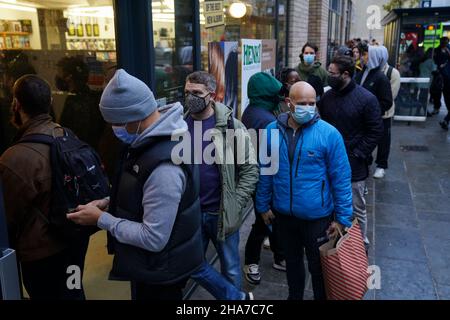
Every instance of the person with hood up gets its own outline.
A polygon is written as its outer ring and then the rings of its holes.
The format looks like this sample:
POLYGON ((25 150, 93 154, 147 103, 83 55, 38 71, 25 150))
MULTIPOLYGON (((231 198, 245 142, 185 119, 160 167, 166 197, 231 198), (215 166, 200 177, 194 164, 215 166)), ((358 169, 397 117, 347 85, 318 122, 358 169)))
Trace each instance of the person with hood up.
MULTIPOLYGON (((387 58, 385 50, 379 46, 367 46, 367 51, 363 53, 362 58, 364 65, 362 72, 357 73, 355 79, 356 83, 360 85, 372 93, 377 98, 381 111, 382 116, 390 113, 394 103, 390 81, 383 71, 387 62, 387 58)), ((391 117, 389 118, 383 118, 384 128, 384 133, 381 141, 383 144, 382 149, 377 151, 382 155, 377 162, 377 169, 372 177, 380 179, 385 177, 385 171, 388 167, 387 160, 389 151, 386 150, 389 148, 387 139, 390 137, 391 121, 391 117)), ((369 163, 373 162, 369 159, 369 163)))
POLYGON ((298 72, 301 80, 309 83, 313 82, 314 84, 318 79, 312 80, 312 78, 317 78, 321 80, 322 88, 328 86, 328 75, 326 70, 322 67, 321 62, 317 61, 317 56, 319 49, 316 45, 310 43, 306 43, 303 47, 300 56, 301 63, 298 66, 298 72))
POLYGON ((272 150, 270 145, 275 145, 279 154, 279 170, 271 175, 261 174, 257 187, 256 200, 256 212, 260 214, 265 223, 269 225, 274 215, 278 221, 280 238, 286 259, 287 280, 289 288, 288 300, 302 300, 305 286, 305 270, 303 260, 304 250, 308 260, 308 268, 311 274, 314 297, 317 301, 326 299, 325 288, 320 259, 319 247, 331 237, 337 235, 339 229, 350 227, 353 212, 352 201, 351 170, 343 138, 336 128, 320 119, 316 106, 316 93, 313 87, 305 82, 298 82, 291 87, 290 97, 286 99, 291 111, 280 115, 277 120, 270 123, 261 139, 261 145, 267 144, 268 150, 272 150))
MULTIPOLYGON (((275 78, 268 73, 260 72, 251 77, 248 84, 248 95, 250 99, 250 104, 243 113, 242 120, 243 124, 249 129, 256 130, 259 139, 259 130, 266 129, 267 125, 276 120, 276 114, 278 110, 279 93, 282 88, 282 84, 275 78)), ((260 212, 255 211, 255 221, 247 240, 245 250, 245 256, 244 277, 250 283, 256 285, 260 283, 261 279, 261 275, 259 269, 259 265, 261 249, 265 237, 269 235, 270 243, 270 247, 273 253, 273 268, 282 271, 286 270, 284 258, 279 242, 278 227, 277 220, 273 218, 271 230, 265 223, 260 212)), ((254 147, 258 150, 259 145, 254 147)), ((291 69, 296 74, 295 70, 291 69)))

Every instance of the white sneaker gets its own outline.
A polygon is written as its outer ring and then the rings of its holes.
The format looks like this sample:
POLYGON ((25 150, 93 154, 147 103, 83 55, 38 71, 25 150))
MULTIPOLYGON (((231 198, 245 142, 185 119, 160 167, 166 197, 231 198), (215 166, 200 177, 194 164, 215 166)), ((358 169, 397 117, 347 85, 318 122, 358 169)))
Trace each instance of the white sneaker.
POLYGON ((386 173, 385 174, 385 169, 381 168, 377 168, 374 173, 373 176, 376 179, 380 179, 384 178, 386 173))
POLYGON ((263 245, 264 249, 268 249, 266 250, 270 249, 270 241, 268 237, 267 236, 264 240, 263 245))
POLYGON ((261 275, 259 271, 259 265, 255 264, 251 264, 249 265, 245 265, 244 268, 244 276, 245 278, 250 284, 257 285, 260 283, 261 279, 261 275))

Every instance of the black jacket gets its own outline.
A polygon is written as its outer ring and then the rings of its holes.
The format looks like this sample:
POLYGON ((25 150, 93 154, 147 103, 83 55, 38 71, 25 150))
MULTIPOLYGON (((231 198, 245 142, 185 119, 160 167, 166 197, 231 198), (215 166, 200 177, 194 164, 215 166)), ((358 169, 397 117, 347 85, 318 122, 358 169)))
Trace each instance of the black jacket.
MULTIPOLYGON (((393 100, 391 86, 390 81, 384 73, 378 67, 369 71, 369 73, 365 81, 362 86, 376 96, 380 106, 383 115, 391 108, 393 104, 393 100)), ((361 83, 364 72, 364 70, 356 74, 355 79, 356 83, 360 85, 361 83)))
POLYGON ((368 176, 368 166, 367 159, 374 150, 383 134, 383 123, 379 105, 375 96, 368 91, 352 81, 347 87, 340 91, 332 89, 325 93, 318 105, 322 119, 336 127, 343 137, 352 170, 352 181, 355 182, 365 180, 368 176))

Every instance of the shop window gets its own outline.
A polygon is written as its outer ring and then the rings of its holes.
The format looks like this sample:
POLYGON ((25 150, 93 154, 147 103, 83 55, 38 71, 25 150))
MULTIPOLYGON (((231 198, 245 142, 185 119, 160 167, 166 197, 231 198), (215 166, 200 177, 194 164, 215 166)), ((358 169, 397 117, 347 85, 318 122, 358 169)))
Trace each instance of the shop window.
POLYGON ((193 71, 193 14, 192 1, 170 0, 152 0, 152 7, 155 68, 156 95, 161 104, 165 104, 183 100, 183 90, 186 77, 193 71))
POLYGON ((102 91, 116 66, 115 30, 112 0, 97 1, 99 6, 89 6, 85 0, 66 0, 64 1, 28 1, 23 4, 0 0, 0 36, 1 126, 2 131, 1 152, 9 146, 16 131, 9 123, 10 116, 11 90, 15 80, 24 74, 35 73, 48 81, 52 88, 53 98, 52 115, 56 122, 71 129, 79 138, 93 146, 103 156, 108 171, 113 172, 112 164, 108 159, 115 141, 101 117, 98 106, 102 91))

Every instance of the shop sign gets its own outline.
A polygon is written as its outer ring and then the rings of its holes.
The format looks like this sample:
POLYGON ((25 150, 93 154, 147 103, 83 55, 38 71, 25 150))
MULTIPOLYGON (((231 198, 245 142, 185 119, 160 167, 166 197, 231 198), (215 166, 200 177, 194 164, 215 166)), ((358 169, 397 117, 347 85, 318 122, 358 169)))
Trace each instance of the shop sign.
POLYGON ((205 28, 210 28, 219 26, 224 25, 223 1, 205 1, 204 4, 204 10, 205 24, 205 28))
POLYGON ((242 39, 242 58, 241 73, 242 77, 241 88, 241 115, 249 104, 249 100, 247 94, 247 85, 249 80, 251 76, 259 72, 261 72, 262 68, 261 60, 262 54, 262 40, 246 39, 242 39))

